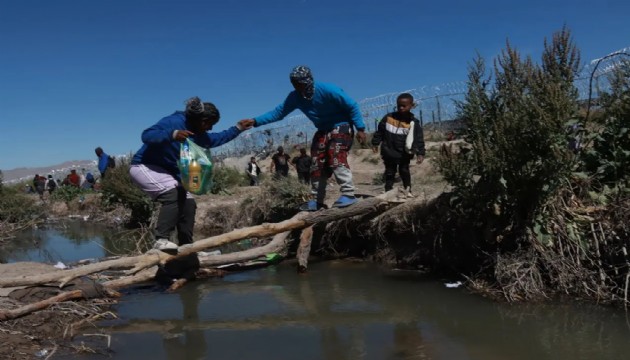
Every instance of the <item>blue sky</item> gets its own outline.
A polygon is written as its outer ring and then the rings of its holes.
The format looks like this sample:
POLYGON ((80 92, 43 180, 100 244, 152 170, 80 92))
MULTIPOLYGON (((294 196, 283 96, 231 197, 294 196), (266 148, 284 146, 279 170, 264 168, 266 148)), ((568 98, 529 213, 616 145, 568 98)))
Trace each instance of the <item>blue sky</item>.
POLYGON ((68 160, 94 159, 94 148, 101 145, 108 154, 132 153, 139 148, 141 131, 176 110, 182 109, 184 100, 194 95, 216 104, 223 116, 216 130, 227 128, 240 119, 256 116, 276 106, 292 90, 287 76, 293 65, 306 64, 312 68, 316 80, 335 83, 357 100, 385 93, 467 79, 467 66, 476 53, 491 61, 504 47, 507 39, 523 53, 538 59, 545 39, 566 24, 571 31, 585 61, 630 45, 630 1, 484 1, 356 0, 176 1, 154 0, 66 1, 0 0, 0 169, 53 165, 68 160))

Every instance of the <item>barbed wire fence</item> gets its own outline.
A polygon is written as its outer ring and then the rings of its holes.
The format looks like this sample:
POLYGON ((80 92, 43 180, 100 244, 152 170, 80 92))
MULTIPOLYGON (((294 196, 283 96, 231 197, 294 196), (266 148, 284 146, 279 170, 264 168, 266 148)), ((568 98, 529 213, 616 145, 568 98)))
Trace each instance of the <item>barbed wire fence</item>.
MULTIPOLYGON (((423 125, 440 130, 451 130, 458 115, 457 101, 463 101, 467 90, 467 81, 457 81, 433 86, 424 86, 402 91, 383 94, 363 99, 358 102, 365 122, 367 132, 374 132, 380 119, 386 114, 395 110, 397 95, 406 92, 412 94, 418 105, 413 112, 423 125)), ((214 153, 219 159, 249 155, 256 156, 263 158, 274 152, 278 146, 303 146, 308 148, 312 136, 316 130, 309 119, 300 113, 278 122, 244 134, 231 142, 215 149, 214 153)), ((630 54, 630 46, 591 61, 585 64, 574 82, 581 100, 597 99, 601 94, 610 90, 609 75, 625 61, 630 54)))

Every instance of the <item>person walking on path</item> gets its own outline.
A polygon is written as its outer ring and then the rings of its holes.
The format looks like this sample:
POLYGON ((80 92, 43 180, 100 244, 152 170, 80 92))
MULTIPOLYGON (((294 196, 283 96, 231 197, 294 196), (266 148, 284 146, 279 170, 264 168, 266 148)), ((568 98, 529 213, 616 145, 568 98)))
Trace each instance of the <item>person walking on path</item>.
POLYGON ((219 110, 211 103, 201 101, 197 96, 187 100, 185 111, 178 111, 161 119, 155 124, 143 131, 141 137, 143 144, 133 157, 129 171, 132 180, 142 191, 161 204, 156 226, 154 248, 161 250, 173 250, 179 247, 169 240, 172 232, 177 228, 179 246, 193 242, 193 233, 196 210, 196 202, 190 193, 185 190, 181 182, 181 176, 178 166, 180 155, 180 144, 190 137, 197 145, 207 148, 217 147, 234 139, 243 131, 252 127, 253 120, 242 120, 226 130, 215 133, 208 132, 218 123, 220 116, 219 110))
POLYGON ((33 179, 34 187, 41 200, 44 200, 44 195, 46 188, 46 178, 37 174, 36 175, 34 181, 33 179))
POLYGON ((327 83, 315 82, 311 70, 306 66, 297 66, 290 72, 290 80, 294 90, 289 93, 285 100, 274 109, 253 119, 256 127, 275 122, 284 118, 296 109, 301 110, 313 123, 317 130, 313 138, 311 148, 311 156, 316 162, 311 173, 311 185, 314 198, 299 208, 304 211, 315 211, 324 207, 326 192, 327 179, 333 175, 340 187, 341 195, 332 206, 343 207, 351 205, 356 202, 354 185, 347 159, 348 152, 352 146, 355 130, 358 142, 365 143, 366 138, 364 122, 358 104, 336 85, 327 83))
POLYGON ((79 188, 80 186, 80 176, 77 174, 75 169, 72 169, 69 175, 68 174, 68 179, 69 185, 79 188))
POLYGON ((275 174, 274 175, 279 178, 282 177, 286 177, 288 176, 290 156, 284 152, 284 148, 281 146, 279 146, 276 153, 272 156, 270 168, 270 172, 275 174))
POLYGON ((415 107, 413 95, 406 93, 401 93, 397 99, 397 111, 385 115, 379 123, 377 130, 372 139, 373 152, 377 153, 379 145, 381 149, 381 156, 384 162, 385 168, 385 191, 389 191, 393 188, 394 180, 397 172, 399 172, 403 184, 403 188, 400 192, 400 197, 415 197, 411 191, 411 179, 409 166, 412 158, 416 155, 416 163, 419 164, 423 162, 425 153, 425 147, 422 127, 411 111, 415 107))
POLYGON ((257 163, 255 157, 251 157, 247 167, 247 174, 250 179, 250 186, 258 186, 259 179, 258 181, 258 179, 261 171, 260 168, 257 163))
POLYGON ((293 158, 291 162, 295 168, 298 175, 298 179, 302 182, 306 184, 310 184, 310 175, 313 162, 312 158, 307 154, 305 148, 300 148, 300 155, 293 158))
POLYGON ((106 154, 100 146, 95 149, 95 153, 98 159, 98 169, 101 175, 101 179, 104 179, 108 169, 113 166, 112 161, 113 163, 113 158, 112 158, 107 154, 106 154))
POLYGON ((48 191, 51 196, 53 193, 57 188, 57 183, 53 178, 53 176, 49 174, 47 178, 46 184, 46 188, 48 191))

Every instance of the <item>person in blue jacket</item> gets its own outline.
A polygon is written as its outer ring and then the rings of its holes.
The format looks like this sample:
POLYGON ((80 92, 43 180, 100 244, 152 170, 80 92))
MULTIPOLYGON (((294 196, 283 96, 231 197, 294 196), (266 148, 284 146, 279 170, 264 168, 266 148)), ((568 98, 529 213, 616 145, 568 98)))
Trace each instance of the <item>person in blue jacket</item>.
POLYGON ((104 152, 102 148, 101 147, 97 147, 96 149, 95 147, 95 153, 98 159, 98 169, 101 175, 101 178, 104 179, 107 171, 110 166, 110 156, 104 152))
POLYGON ((180 156, 180 144, 190 137, 197 145, 207 148, 220 146, 234 139, 243 131, 252 127, 253 120, 241 120, 237 124, 222 132, 208 133, 220 118, 220 113, 213 103, 202 102, 197 96, 187 100, 185 111, 178 111, 163 118, 155 124, 143 131, 141 137, 143 144, 133 157, 129 172, 132 180, 139 186, 142 191, 161 204, 156 226, 154 231, 156 240, 154 248, 161 250, 173 250, 179 247, 169 240, 171 233, 177 228, 179 246, 192 243, 196 205, 194 198, 182 186, 178 163, 180 156))
POLYGON ((333 174, 340 187, 341 196, 334 202, 333 207, 343 207, 351 205, 356 202, 354 185, 347 159, 348 152, 352 145, 356 128, 358 141, 364 144, 366 139, 364 122, 358 104, 339 87, 330 83, 315 82, 311 70, 306 66, 296 66, 290 74, 290 80, 295 90, 289 93, 285 100, 274 109, 253 119, 256 127, 281 120, 296 109, 301 110, 313 123, 317 130, 313 138, 311 148, 311 154, 314 164, 311 174, 311 181, 312 193, 315 197, 300 208, 305 211, 314 211, 325 207, 324 203, 326 192, 327 179, 333 174))

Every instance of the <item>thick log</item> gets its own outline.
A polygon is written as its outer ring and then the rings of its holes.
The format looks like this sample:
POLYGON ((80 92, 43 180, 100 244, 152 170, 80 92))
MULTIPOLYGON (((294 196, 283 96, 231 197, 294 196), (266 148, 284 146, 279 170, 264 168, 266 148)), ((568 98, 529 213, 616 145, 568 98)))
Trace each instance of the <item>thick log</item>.
MULTIPOLYGON (((271 242, 263 246, 239 252, 220 255, 212 255, 199 258, 201 267, 209 267, 252 260, 273 252, 280 252, 288 246, 288 237, 291 232, 286 232, 275 235, 271 242)), ((104 282, 103 286, 110 289, 117 289, 148 281, 153 279, 157 271, 158 267, 154 266, 143 270, 134 275, 104 282)), ((221 276, 223 272, 221 270, 205 269, 199 269, 200 277, 221 276)), ((171 285, 167 291, 172 292, 184 286, 189 281, 186 279, 179 279, 171 285)))
POLYGON ((190 244, 180 247, 179 252, 176 257, 183 256, 206 249, 223 245, 246 238, 271 236, 282 232, 300 229, 320 223, 325 223, 351 217, 362 215, 381 210, 390 203, 385 197, 380 196, 361 200, 357 204, 344 208, 334 208, 312 212, 299 214, 290 219, 277 223, 266 223, 256 226, 235 230, 231 232, 216 236, 196 241, 192 244, 190 244))
POLYGON ((131 276, 124 277, 117 279, 108 281, 103 283, 102 285, 107 288, 112 289, 118 289, 126 287, 131 285, 140 283, 148 281, 153 279, 159 267, 155 266, 150 268, 143 270, 131 276))
POLYGON ((75 290, 73 291, 65 292, 44 300, 30 304, 14 309, 0 312, 0 321, 4 321, 17 318, 26 315, 35 311, 41 310, 46 308, 51 305, 56 303, 74 299, 82 298, 83 294, 81 290, 75 290))
MULTIPOLYGON (((143 270, 196 252, 226 244, 246 238, 260 238, 304 228, 320 223, 324 223, 383 210, 387 205, 391 203, 386 195, 365 199, 352 206, 345 208, 334 208, 308 213, 300 213, 292 218, 278 223, 268 223, 232 231, 227 233, 197 241, 192 244, 180 247, 180 253, 174 256, 158 251, 151 251, 143 255, 121 258, 83 266, 77 268, 30 276, 21 276, 10 278, 0 278, 0 287, 24 286, 40 284, 57 283, 62 287, 73 279, 106 270, 132 268, 126 273, 133 275, 143 270)), ((231 255, 233 259, 249 260, 254 254, 263 253, 252 258, 269 253, 271 248, 281 245, 279 240, 266 248, 246 250, 250 253, 231 255)), ((218 259, 210 260, 205 263, 211 263, 220 259, 223 264, 235 261, 227 261, 229 255, 220 255, 218 259)), ((130 278, 124 281, 144 281, 146 274, 135 278, 130 278)), ((123 287, 124 282, 115 282, 111 285, 115 288, 123 287)))
POLYGON ((286 249, 289 243, 288 238, 291 232, 289 231, 274 235, 274 238, 269 243, 263 246, 238 252, 218 255, 212 255, 200 258, 200 262, 201 266, 206 267, 216 266, 242 262, 252 260, 271 253, 279 253, 286 249))
POLYGON ((137 256, 129 257, 124 257, 114 260, 105 261, 65 270, 51 272, 46 274, 42 274, 29 276, 21 276, 9 278, 4 278, 0 279, 0 287, 24 286, 59 282, 61 288, 70 281, 78 277, 112 269, 120 269, 133 267, 139 263, 154 262, 154 265, 159 263, 160 259, 166 259, 169 255, 158 251, 137 256))

